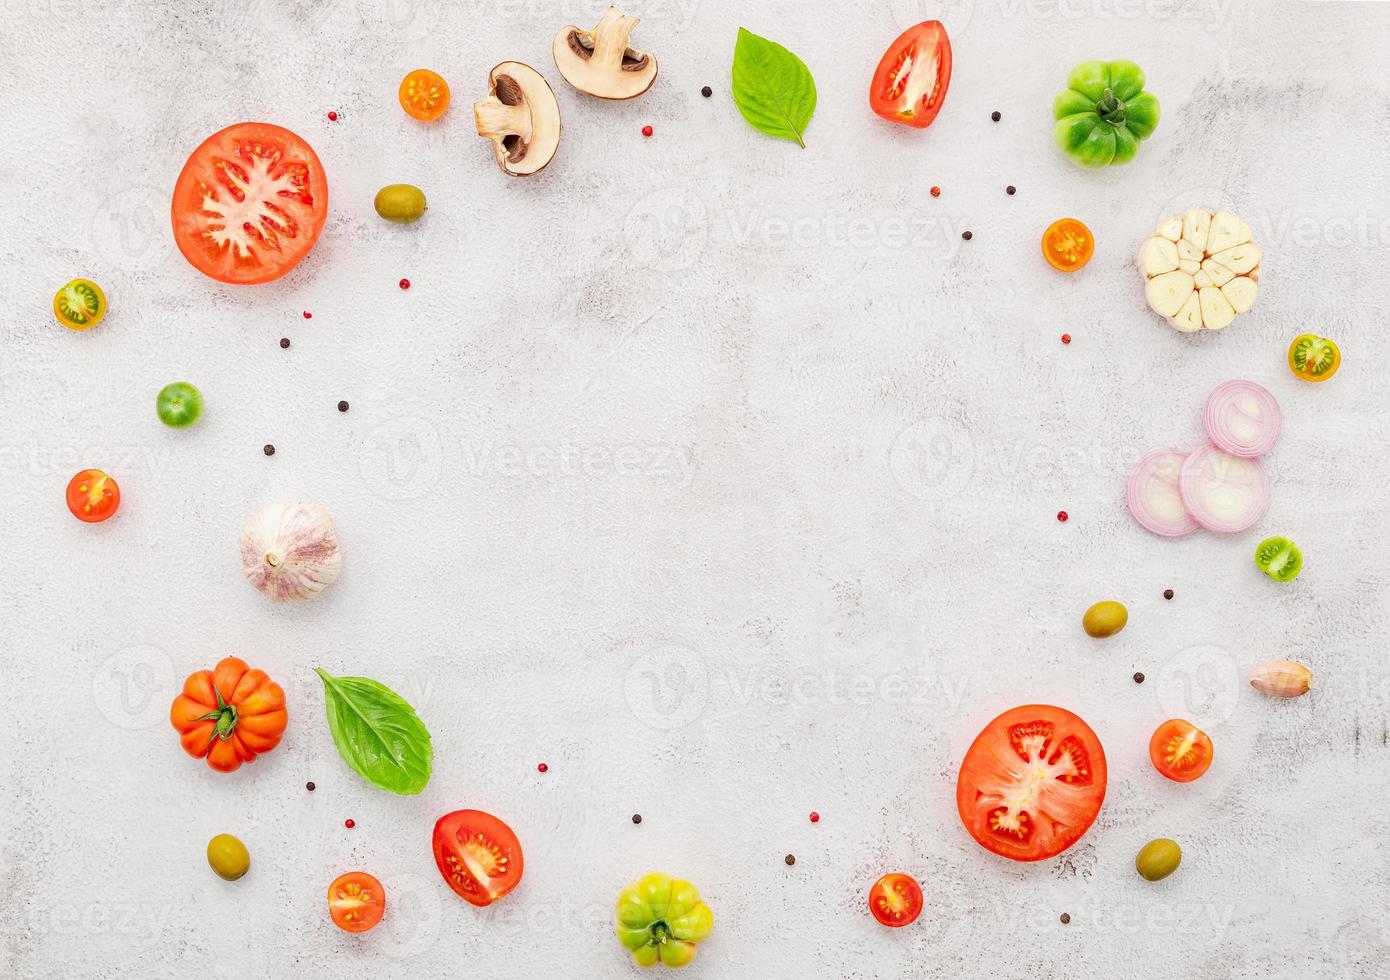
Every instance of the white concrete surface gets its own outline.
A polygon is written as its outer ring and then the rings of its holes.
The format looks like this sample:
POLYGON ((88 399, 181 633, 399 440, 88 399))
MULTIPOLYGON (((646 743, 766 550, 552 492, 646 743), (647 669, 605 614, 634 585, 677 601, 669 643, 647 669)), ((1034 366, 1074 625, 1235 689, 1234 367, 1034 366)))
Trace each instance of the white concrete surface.
POLYGON ((1390 4, 1235 0, 995 0, 861 4, 643 0, 638 38, 662 64, 652 93, 628 105, 585 100, 559 82, 547 50, 562 23, 597 19, 600 0, 131 2, 8 0, 0 27, 3 342, 0 375, 4 495, 0 712, 0 975, 20 977, 629 977, 635 970, 609 931, 619 887, 655 867, 695 880, 718 919, 691 977, 1334 977, 1385 970, 1387 867, 1386 355, 1390 4), (218 127, 249 118, 287 125, 314 144, 331 177, 331 217, 315 252, 288 278, 264 287, 223 288, 194 273, 173 247, 166 216, 171 185, 189 150, 218 127), (1022 867, 988 855, 962 831, 952 797, 962 751, 990 717, 1029 700, 1066 704, 1095 726, 1110 758, 1109 797, 1092 832, 1060 859, 1022 867), (1122 507, 1121 475, 1145 449, 1197 441, 1201 398, 1232 376, 1265 382, 1285 408, 1268 516, 1249 534, 1164 541, 1137 529, 1122 507), (1230 206, 1251 224, 1266 253, 1260 302, 1224 334, 1183 338, 1146 310, 1132 256, 1161 214, 1195 205, 1230 206), (292 725, 279 750, 224 777, 183 755, 165 714, 182 676, 234 652, 268 669, 290 690, 292 725), (435 776, 416 799, 380 793, 343 767, 329 738, 313 666, 384 679, 416 704, 434 735, 435 776), (1165 107, 1162 126, 1130 168, 1087 174, 1053 151, 1048 106, 1073 62, 1095 56, 1137 59, 1165 107), (236 541, 241 522, 265 501, 318 499, 335 513, 346 559, 342 580, 312 604, 274 609, 241 580, 236 541), (558 159, 534 181, 505 179, 469 118, 492 63, 528 60, 554 81, 566 123, 558 159), (783 42, 809 62, 821 94, 805 152, 750 131, 728 97, 728 65, 739 24, 783 42), (888 126, 866 109, 867 75, 899 29, 944 10, 957 60, 946 110, 926 133, 888 126), (448 893, 429 855, 433 820, 462 805, 502 815, 525 842, 525 882, 485 913, 448 893), (1187 787, 1162 781, 1145 756, 1149 732, 1171 715, 1204 724, 1218 747, 1213 771, 1187 787), (323 893, 333 875, 358 866, 385 881, 391 906, 382 928, 354 938, 328 924, 323 893), (867 916, 867 887, 890 869, 919 877, 929 906, 915 927, 888 933, 867 916), (1093 227, 1100 252, 1079 276, 1053 274, 1037 255, 1040 230, 1068 213, 1093 227), (90 335, 62 331, 47 309, 55 287, 77 274, 104 284, 113 313, 90 335), (117 519, 85 527, 64 510, 65 481, 86 465, 109 469, 124 491, 117 519), (399 77, 420 65, 445 73, 455 104, 438 126, 413 125, 395 104, 399 77), (1337 338, 1346 364, 1329 385, 1297 384, 1282 364, 1286 344, 1305 329, 1337 338), (1281 654, 1310 664, 1319 689, 1293 704, 1261 699, 1244 682, 1251 665, 1281 654), (202 425, 171 432, 154 418, 155 391, 176 378, 199 384, 209 405, 202 425), (431 209, 418 227, 388 227, 371 212, 374 190, 396 180, 423 186, 431 209), (1249 556, 1268 533, 1296 538, 1308 567, 1292 586, 1264 581, 1249 556), (1157 886, 1134 875, 1135 850, 1155 835, 1182 841, 1182 870, 1157 886), (212 877, 202 849, 220 831, 247 842, 253 871, 236 885, 212 877), (1081 611, 1106 596, 1129 604, 1130 626, 1105 644, 1082 635, 1081 611))

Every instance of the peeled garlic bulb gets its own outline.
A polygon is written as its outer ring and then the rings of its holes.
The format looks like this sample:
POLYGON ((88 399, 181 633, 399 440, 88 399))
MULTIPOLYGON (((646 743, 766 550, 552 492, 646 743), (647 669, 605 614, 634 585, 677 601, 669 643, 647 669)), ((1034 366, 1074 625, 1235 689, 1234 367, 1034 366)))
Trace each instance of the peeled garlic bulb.
POLYGON ((270 504, 257 512, 243 528, 240 544, 244 574, 251 584, 273 601, 299 601, 311 598, 338 579, 341 568, 341 558, 332 519, 326 510, 315 504, 270 504))
POLYGON ((1261 249, 1251 241, 1251 228, 1232 213, 1223 211, 1214 213, 1198 208, 1165 220, 1141 248, 1138 262, 1146 281, 1146 299, 1153 310, 1168 319, 1173 327, 1182 332, 1223 329, 1255 303, 1260 272, 1261 249))
POLYGON ((1308 692, 1312 683, 1312 673, 1308 668, 1298 663, 1286 660, 1274 660, 1259 666, 1251 675, 1250 683, 1258 692, 1272 696, 1286 698, 1298 697, 1308 692))

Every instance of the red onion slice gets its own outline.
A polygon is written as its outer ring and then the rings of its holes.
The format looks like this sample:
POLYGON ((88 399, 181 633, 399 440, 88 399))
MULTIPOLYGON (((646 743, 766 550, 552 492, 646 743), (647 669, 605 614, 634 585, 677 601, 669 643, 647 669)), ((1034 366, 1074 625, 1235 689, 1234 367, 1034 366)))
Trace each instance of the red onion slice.
POLYGON ((1195 521, 1206 529, 1220 533, 1234 533, 1251 528, 1263 515, 1268 505, 1269 481, 1263 464, 1259 459, 1234 456, 1212 446, 1205 446, 1191 453, 1181 467, 1178 485, 1183 505, 1195 521))
POLYGON ((1205 403, 1204 426, 1212 443, 1229 454, 1247 458, 1261 456, 1272 448, 1280 433, 1282 416, 1278 403, 1267 389, 1256 383, 1244 380, 1234 380, 1223 383, 1213 390, 1205 403))
POLYGON ((1168 448, 1149 451, 1136 465, 1129 475, 1126 485, 1126 502, 1136 522, 1153 533, 1167 537, 1178 537, 1191 533, 1199 526, 1187 512, 1180 495, 1178 486, 1181 467, 1189 454, 1180 450, 1168 448))

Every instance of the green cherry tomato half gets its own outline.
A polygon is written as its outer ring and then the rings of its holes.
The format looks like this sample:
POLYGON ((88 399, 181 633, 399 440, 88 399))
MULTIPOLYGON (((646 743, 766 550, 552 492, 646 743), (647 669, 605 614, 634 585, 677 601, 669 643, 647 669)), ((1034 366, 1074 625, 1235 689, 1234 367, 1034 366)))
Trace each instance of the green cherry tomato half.
POLYGON ((219 834, 212 838, 207 845, 207 858, 210 866, 217 875, 227 881, 235 881, 244 876, 250 868, 250 858, 248 850, 238 838, 228 834, 219 834))
POLYGON ((86 279, 74 279, 58 290, 53 300, 53 311, 59 323, 72 330, 85 331, 97 325, 107 313, 107 302, 104 292, 98 284, 86 279))
POLYGON ((1076 66, 1069 75, 1066 89, 1054 101, 1054 133, 1056 144, 1080 165, 1095 168, 1127 163, 1137 154, 1140 142, 1150 136, 1158 125, 1160 113, 1158 99, 1143 90, 1145 79, 1143 71, 1133 61, 1086 61, 1076 66))
POLYGON ((709 935, 713 926, 713 914, 691 883, 653 871, 621 891, 616 906, 616 933, 620 941, 631 953, 638 966, 649 967, 658 963, 670 967, 683 967, 695 958, 697 944, 709 935))
POLYGON ((1254 558, 1256 564, 1265 575, 1275 581, 1284 582, 1293 580, 1301 571, 1303 560, 1301 552, 1295 543, 1282 536, 1274 536, 1261 541, 1257 547, 1254 558))
POLYGON ((156 408, 159 419, 166 425, 175 428, 183 428, 193 425, 201 418, 204 405, 203 398, 197 388, 186 382, 174 382, 164 387, 158 394, 156 401, 156 408))

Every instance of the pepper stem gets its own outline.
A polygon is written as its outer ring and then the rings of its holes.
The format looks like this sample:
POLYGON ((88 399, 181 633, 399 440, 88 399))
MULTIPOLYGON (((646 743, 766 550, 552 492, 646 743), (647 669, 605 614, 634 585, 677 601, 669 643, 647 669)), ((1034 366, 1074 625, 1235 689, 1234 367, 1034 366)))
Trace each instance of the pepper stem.
POLYGON ((1096 104, 1096 111, 1103 120, 1115 125, 1122 125, 1125 120, 1125 103, 1117 98, 1111 89, 1107 87, 1103 96, 1096 104))

